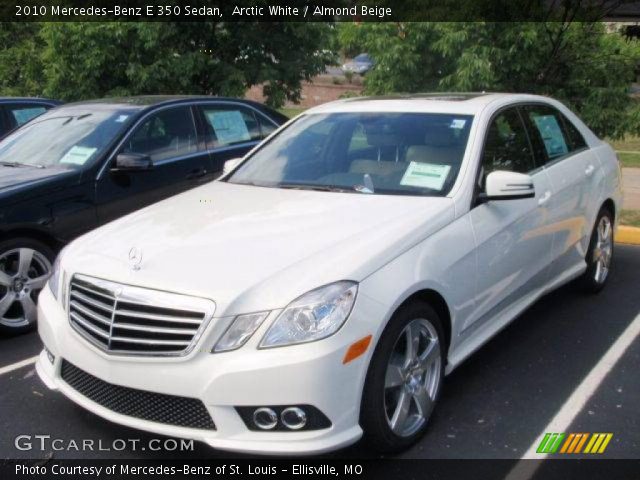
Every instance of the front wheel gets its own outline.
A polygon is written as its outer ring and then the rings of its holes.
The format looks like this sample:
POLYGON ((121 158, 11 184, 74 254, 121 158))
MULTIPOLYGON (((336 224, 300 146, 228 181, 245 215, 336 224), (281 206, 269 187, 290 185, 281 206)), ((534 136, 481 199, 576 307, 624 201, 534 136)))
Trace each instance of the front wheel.
POLYGON ((14 335, 28 332, 35 327, 37 320, 37 296, 45 285, 50 275, 54 253, 47 245, 35 240, 24 238, 0 241, 0 332, 14 335))
POLYGON ((606 284, 610 274, 614 248, 613 233, 613 216, 607 208, 602 208, 598 215, 591 237, 589 246, 585 260, 587 264, 587 269, 581 279, 581 283, 584 290, 589 293, 596 293, 602 290, 606 284))
POLYGON ((441 322, 436 312, 427 303, 416 302, 403 307, 396 313, 383 333, 371 361, 364 388, 361 409, 361 425, 364 431, 365 440, 376 450, 383 453, 392 453, 408 448, 424 434, 435 403, 439 397, 444 371, 444 353, 441 322))

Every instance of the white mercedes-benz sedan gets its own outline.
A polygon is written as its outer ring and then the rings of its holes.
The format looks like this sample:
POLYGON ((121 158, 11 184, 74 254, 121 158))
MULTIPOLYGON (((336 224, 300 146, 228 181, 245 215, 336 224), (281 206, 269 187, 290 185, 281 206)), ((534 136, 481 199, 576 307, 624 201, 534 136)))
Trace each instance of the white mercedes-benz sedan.
MULTIPOLYGON (((83 407, 111 421, 150 432, 199 440, 216 448, 245 452, 306 454, 337 449, 364 437, 378 451, 393 452, 410 446, 425 432, 445 376, 544 294, 574 279, 591 292, 602 290, 610 273, 614 230, 621 204, 620 170, 614 151, 559 101, 537 96, 510 94, 427 95, 343 100, 311 109, 279 129, 240 161, 229 161, 227 174, 221 179, 146 208, 81 237, 61 252, 39 301, 39 332, 45 347, 36 365, 43 382, 83 407)), ((230 116, 215 126, 218 138, 243 135, 244 120, 230 116)))

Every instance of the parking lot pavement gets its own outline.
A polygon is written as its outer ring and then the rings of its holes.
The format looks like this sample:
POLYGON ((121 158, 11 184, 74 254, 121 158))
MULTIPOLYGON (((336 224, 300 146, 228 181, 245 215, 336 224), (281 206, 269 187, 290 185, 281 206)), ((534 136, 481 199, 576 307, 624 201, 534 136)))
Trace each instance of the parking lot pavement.
MULTIPOLYGON (((609 458, 640 458, 640 427, 637 407, 640 403, 640 386, 637 373, 640 356, 640 336, 634 339, 595 387, 595 393, 572 412, 574 392, 640 313, 640 247, 618 245, 613 272, 608 287, 598 296, 585 296, 570 285, 542 299, 448 377, 445 382, 443 393, 426 435, 414 448, 402 454, 403 458, 519 458, 539 440, 548 424, 564 406, 572 415, 565 432, 612 432, 614 437, 603 455, 609 458)), ((39 381, 32 365, 0 375, 0 403, 3 413, 0 419, 0 457, 5 458, 168 458, 198 458, 231 457, 228 453, 214 451, 197 443, 193 452, 101 451, 18 451, 14 446, 14 438, 19 435, 47 434, 67 441, 89 439, 110 446, 115 439, 140 439, 141 446, 154 436, 110 423, 77 407, 57 393, 48 391, 39 381)), ((0 368, 31 356, 41 348, 36 333, 27 336, 0 340, 0 368)), ((365 458, 373 456, 361 443, 331 455, 339 457, 365 458)))

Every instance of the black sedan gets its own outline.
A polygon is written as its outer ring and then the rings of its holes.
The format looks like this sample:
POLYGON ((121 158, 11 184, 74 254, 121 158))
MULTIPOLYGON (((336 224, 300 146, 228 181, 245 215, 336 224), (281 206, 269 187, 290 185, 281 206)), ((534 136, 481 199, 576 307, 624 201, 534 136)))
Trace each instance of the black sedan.
POLYGON ((36 300, 48 277, 56 252, 71 239, 113 219, 170 196, 213 180, 222 173, 225 161, 242 156, 288 119, 284 115, 252 101, 212 97, 175 97, 155 96, 104 100, 63 105, 42 115, 9 135, 0 142, 0 332, 19 333, 29 330, 36 322, 36 300))
POLYGON ((61 102, 44 98, 0 97, 0 138, 16 128, 21 126, 37 116, 56 106, 61 104, 61 102))

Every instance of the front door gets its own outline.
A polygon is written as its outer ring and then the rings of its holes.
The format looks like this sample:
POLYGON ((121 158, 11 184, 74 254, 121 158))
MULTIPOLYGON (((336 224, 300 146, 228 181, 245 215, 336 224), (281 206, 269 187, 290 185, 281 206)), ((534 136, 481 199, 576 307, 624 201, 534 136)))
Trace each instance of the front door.
POLYGON ((477 205, 470 213, 477 249, 477 281, 474 313, 466 319, 463 329, 470 333, 490 320, 496 320, 502 312, 526 299, 544 284, 545 274, 549 263, 553 234, 547 229, 547 201, 550 197, 550 184, 545 171, 536 164, 530 141, 519 112, 514 108, 509 108, 498 113, 491 121, 484 144, 479 175, 479 190, 483 191, 486 177, 490 172, 498 170, 514 171, 531 175, 534 185, 536 198, 491 201, 477 205))
POLYGON ((98 219, 101 224, 198 185, 210 180, 211 167, 209 155, 199 144, 194 115, 192 107, 183 105, 163 109, 150 115, 136 126, 112 158, 111 163, 101 174, 97 181, 96 190, 98 219), (147 155, 152 159, 153 167, 147 171, 112 171, 118 153, 131 153, 147 155))

